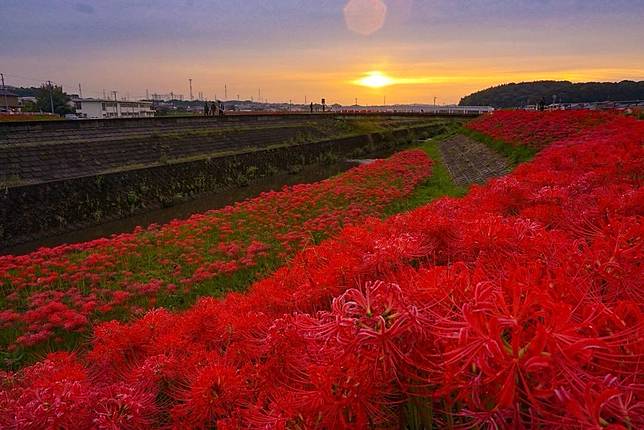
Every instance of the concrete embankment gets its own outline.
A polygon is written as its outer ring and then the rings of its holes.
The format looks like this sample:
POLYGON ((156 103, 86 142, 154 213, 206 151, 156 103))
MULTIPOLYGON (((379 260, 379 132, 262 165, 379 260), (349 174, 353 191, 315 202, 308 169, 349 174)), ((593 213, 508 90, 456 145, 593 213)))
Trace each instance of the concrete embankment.
POLYGON ((91 138, 79 136, 57 140, 51 134, 28 140, 30 132, 25 132, 21 139, 11 136, 0 142, 0 165, 12 165, 18 174, 5 176, 0 193, 0 250, 22 243, 168 206, 193 198, 202 193, 247 185, 279 172, 297 171, 303 166, 330 162, 349 157, 355 157, 403 145, 412 138, 437 134, 445 128, 445 121, 428 121, 387 119, 378 125, 381 131, 357 134, 365 124, 351 124, 323 117, 318 123, 299 123, 295 121, 245 124, 211 133, 204 129, 188 130, 182 134, 175 131, 142 131, 133 127, 135 136, 124 137, 122 132, 114 130, 109 133, 91 130, 91 138), (16 157, 25 153, 25 148, 41 148, 39 152, 17 161, 16 157), (290 129, 299 129, 300 135, 289 135, 290 129), (257 139, 250 144, 245 139, 254 134, 257 139), (354 131, 354 136, 332 137, 348 133, 354 131), (161 145, 166 151, 158 151, 161 145))

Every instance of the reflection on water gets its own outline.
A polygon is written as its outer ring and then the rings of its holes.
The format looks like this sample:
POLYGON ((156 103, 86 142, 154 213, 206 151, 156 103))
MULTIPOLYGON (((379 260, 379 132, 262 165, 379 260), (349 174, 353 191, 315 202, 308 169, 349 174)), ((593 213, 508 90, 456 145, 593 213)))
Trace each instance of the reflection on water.
POLYGON ((67 243, 74 243, 87 241, 120 233, 131 232, 136 226, 147 226, 154 223, 163 224, 175 219, 184 219, 193 214, 221 208, 239 201, 254 197, 263 192, 274 190, 279 190, 285 185, 317 182, 347 170, 352 167, 374 160, 347 160, 329 165, 317 165, 305 166, 298 174, 279 174, 264 178, 246 187, 234 188, 199 195, 196 199, 177 204, 171 207, 163 208, 71 232, 17 245, 0 251, 0 255, 5 254, 12 254, 16 255, 28 253, 44 246, 51 247, 67 243))
POLYGON ((345 161, 349 163, 354 163, 362 165, 363 164, 370 164, 377 160, 378 159, 349 159, 345 161))

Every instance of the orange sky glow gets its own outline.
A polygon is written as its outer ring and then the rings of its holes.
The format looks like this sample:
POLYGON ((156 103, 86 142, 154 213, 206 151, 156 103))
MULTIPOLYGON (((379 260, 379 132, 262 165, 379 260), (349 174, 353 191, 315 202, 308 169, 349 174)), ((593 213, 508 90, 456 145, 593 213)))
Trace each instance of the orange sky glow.
POLYGON ((135 99, 154 93, 167 94, 171 92, 188 97, 188 77, 193 79, 193 95, 203 93, 205 98, 224 98, 224 85, 229 99, 266 99, 274 101, 301 103, 325 98, 328 103, 358 104, 409 103, 455 103, 471 92, 503 83, 550 79, 578 82, 595 81, 644 80, 644 28, 641 24, 644 4, 634 1, 569 0, 558 2, 463 0, 287 0, 234 2, 190 0, 173 2, 173 6, 147 2, 110 1, 69 3, 62 0, 6 0, 0 12, 0 62, 10 85, 37 85, 47 79, 63 85, 68 92, 75 92, 81 82, 85 96, 100 97, 104 90, 135 99), (1 16, 12 17, 11 25, 1 16))

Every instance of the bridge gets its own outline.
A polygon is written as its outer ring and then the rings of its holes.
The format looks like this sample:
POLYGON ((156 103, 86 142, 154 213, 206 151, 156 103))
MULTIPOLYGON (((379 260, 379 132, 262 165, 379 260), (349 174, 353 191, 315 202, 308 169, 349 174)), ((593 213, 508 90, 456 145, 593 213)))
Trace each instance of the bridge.
POLYGON ((183 115, 141 118, 84 119, 60 121, 34 120, 0 122, 0 146, 3 137, 15 132, 67 130, 95 128, 97 129, 106 128, 112 129, 120 127, 128 128, 142 126, 146 127, 163 126, 170 124, 181 124, 186 125, 191 123, 197 126, 201 121, 216 122, 264 121, 272 119, 295 119, 304 120, 322 116, 339 118, 348 117, 403 117, 413 118, 434 117, 457 118, 470 118, 494 111, 493 108, 484 106, 478 107, 443 107, 439 106, 425 110, 407 109, 403 110, 391 109, 384 110, 361 108, 354 109, 350 108, 326 112, 274 111, 227 111, 224 116, 208 117, 197 115, 183 115))

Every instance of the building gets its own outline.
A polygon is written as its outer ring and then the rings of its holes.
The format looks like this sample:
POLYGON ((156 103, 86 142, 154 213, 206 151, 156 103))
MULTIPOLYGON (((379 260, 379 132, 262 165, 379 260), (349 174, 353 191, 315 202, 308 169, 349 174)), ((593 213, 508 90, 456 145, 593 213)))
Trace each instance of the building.
POLYGON ((37 102, 37 98, 32 96, 27 96, 23 97, 19 97, 19 103, 23 106, 27 103, 31 103, 36 104, 37 102))
POLYGON ((78 98, 73 98, 72 101, 76 109, 76 113, 79 117, 96 119, 107 118, 122 118, 145 117, 153 117, 155 113, 152 107, 152 101, 126 101, 120 100, 118 101, 106 99, 78 98))
POLYGON ((4 89, 0 89, 0 112, 18 112, 22 109, 19 101, 19 97, 15 94, 9 91, 4 89))

